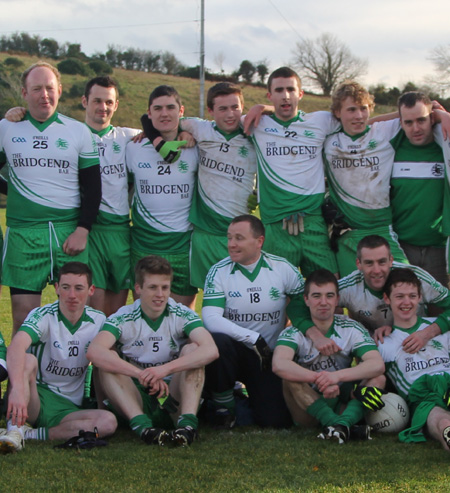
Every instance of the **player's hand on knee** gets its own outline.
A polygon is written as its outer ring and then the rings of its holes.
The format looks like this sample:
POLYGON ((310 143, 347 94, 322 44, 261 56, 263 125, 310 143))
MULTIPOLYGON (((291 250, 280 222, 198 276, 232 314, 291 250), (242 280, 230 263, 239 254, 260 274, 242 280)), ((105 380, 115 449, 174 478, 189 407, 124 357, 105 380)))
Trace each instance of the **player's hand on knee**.
POLYGON ((380 343, 384 343, 384 337, 385 337, 389 336, 392 331, 392 327, 385 325, 387 326, 382 326, 377 328, 374 332, 374 334, 373 338, 377 345, 380 343))
POLYGON ((323 397, 327 399, 331 399, 336 397, 340 395, 340 389, 339 385, 331 385, 324 389, 324 391, 322 393, 323 397))
POLYGON ((337 372, 330 372, 324 371, 319 373, 315 381, 315 385, 319 388, 318 389, 322 394, 329 386, 338 385, 339 383, 339 378, 336 373, 337 372))

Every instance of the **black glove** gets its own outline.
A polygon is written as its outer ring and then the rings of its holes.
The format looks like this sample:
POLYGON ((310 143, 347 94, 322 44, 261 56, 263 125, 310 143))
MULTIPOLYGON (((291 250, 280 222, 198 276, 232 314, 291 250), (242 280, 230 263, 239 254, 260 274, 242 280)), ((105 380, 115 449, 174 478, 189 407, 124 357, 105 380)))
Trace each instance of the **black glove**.
POLYGON ((388 394, 385 390, 375 387, 355 385, 353 392, 354 398, 363 404, 364 407, 371 411, 377 411, 383 408, 386 405, 382 399, 382 395, 388 394))
POLYGON ((253 346, 253 349, 257 355, 260 360, 261 370, 270 370, 272 363, 272 352, 270 348, 267 344, 264 338, 260 335, 253 346))
POLYGON ((170 414, 174 413, 178 410, 179 402, 169 394, 163 397, 159 398, 158 399, 159 407, 164 410, 170 414))

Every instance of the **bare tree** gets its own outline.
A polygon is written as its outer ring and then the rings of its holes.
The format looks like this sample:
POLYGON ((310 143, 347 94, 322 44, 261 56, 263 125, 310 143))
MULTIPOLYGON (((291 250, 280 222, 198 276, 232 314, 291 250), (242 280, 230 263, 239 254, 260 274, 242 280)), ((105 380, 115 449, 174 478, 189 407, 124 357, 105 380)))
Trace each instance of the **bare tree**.
POLYGON ((225 54, 223 51, 219 51, 214 55, 213 59, 218 68, 221 73, 224 73, 224 70, 225 54))
POLYGON ((450 44, 448 45, 442 45, 438 46, 432 50, 428 59, 433 62, 434 66, 435 76, 430 76, 425 78, 426 82, 430 84, 434 90, 443 95, 449 90, 450 86, 450 44))
POLYGON ((364 75, 367 71, 368 64, 367 61, 352 55, 348 47, 335 36, 329 33, 325 33, 314 39, 304 39, 296 44, 296 48, 293 51, 294 58, 293 62, 294 66, 298 68, 302 77, 309 80, 316 86, 322 90, 324 95, 329 96, 336 86, 345 79, 354 79, 364 75))

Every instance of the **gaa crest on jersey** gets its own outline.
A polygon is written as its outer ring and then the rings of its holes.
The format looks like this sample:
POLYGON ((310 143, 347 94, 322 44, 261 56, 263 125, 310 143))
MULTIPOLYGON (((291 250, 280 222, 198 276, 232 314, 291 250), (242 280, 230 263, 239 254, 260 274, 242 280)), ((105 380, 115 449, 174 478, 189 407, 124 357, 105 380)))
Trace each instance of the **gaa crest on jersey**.
POLYGON ((239 156, 244 157, 248 157, 249 151, 249 149, 245 146, 241 146, 238 151, 239 156))
POLYGON ((114 153, 120 153, 121 151, 121 146, 115 141, 113 141, 112 145, 112 149, 114 153))
POLYGON ((269 297, 273 300, 277 300, 281 297, 281 293, 280 292, 277 288, 273 287, 271 287, 271 289, 269 291, 269 297))
POLYGON ((440 177, 444 175, 444 168, 442 164, 440 163, 436 163, 432 166, 431 171, 431 173, 433 176, 440 177))
POLYGON ((305 130, 303 134, 305 137, 314 138, 315 138, 315 133, 311 130, 305 130))
POLYGON ((434 339, 433 338, 430 342, 430 346, 431 345, 433 349, 438 350, 443 350, 444 347, 443 346, 440 342, 434 339))
POLYGON ((58 138, 55 143, 56 147, 59 149, 63 150, 67 150, 69 147, 69 145, 67 141, 61 138, 58 138))
POLYGON ((379 143, 375 140, 373 139, 369 141, 368 145, 368 149, 371 149, 372 150, 377 148, 378 144, 379 143))
POLYGON ((181 173, 187 173, 189 170, 189 166, 187 162, 181 160, 178 164, 178 171, 181 173))

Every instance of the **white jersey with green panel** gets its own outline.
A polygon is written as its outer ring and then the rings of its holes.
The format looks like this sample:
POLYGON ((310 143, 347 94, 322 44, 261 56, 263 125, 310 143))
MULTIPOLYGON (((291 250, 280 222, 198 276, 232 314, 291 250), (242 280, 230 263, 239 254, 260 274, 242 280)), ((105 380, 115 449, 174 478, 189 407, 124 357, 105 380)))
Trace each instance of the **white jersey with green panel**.
POLYGON ((198 166, 198 152, 196 147, 182 150, 180 158, 174 163, 169 164, 163 160, 148 139, 144 139, 141 143, 136 144, 132 142, 127 145, 126 152, 126 161, 129 172, 133 174, 135 187, 132 208, 132 246, 140 250, 147 250, 155 253, 167 251, 175 252, 188 250, 192 226, 189 220, 189 214, 194 192, 198 166))
POLYGON ((197 184, 197 190, 193 200, 190 215, 192 224, 209 233, 225 235, 232 218, 247 213, 247 200, 253 189, 256 170, 256 155, 251 141, 245 136, 240 128, 231 134, 227 134, 221 131, 214 122, 192 118, 188 118, 180 120, 181 128, 191 133, 197 142, 199 153, 199 164, 197 184))
MULTIPOLYGON (((435 141, 422 146, 414 146, 408 139, 403 130, 393 139, 392 144, 395 150, 395 158, 391 181, 391 189, 390 193, 393 218, 393 227, 398 236, 399 240, 415 246, 432 246, 441 247, 445 246, 446 238, 442 233, 442 219, 444 195, 444 159, 440 145, 435 141)), ((438 125, 437 131, 441 132, 440 125, 438 125)))
POLYGON ((317 372, 326 371, 332 372, 351 367, 353 358, 356 357, 361 358, 367 351, 377 350, 377 346, 365 328, 357 322, 346 317, 334 315, 334 321, 325 336, 334 341, 342 350, 330 356, 325 356, 318 351, 310 339, 304 335, 296 327, 289 327, 282 331, 277 342, 277 346, 287 346, 291 348, 295 351, 294 361, 303 367, 311 371, 317 372))
MULTIPOLYGON (((280 331, 285 327, 287 297, 298 296, 302 289, 304 284, 298 270, 284 258, 262 252, 259 260, 252 273, 243 266, 234 262, 228 257, 214 265, 210 270, 206 279, 204 292, 203 307, 212 306, 219 307, 224 309, 223 317, 240 327, 251 330, 260 334, 273 350, 280 331)), ((207 330, 211 329, 205 323, 207 330)))
POLYGON ((262 221, 267 224, 279 221, 290 214, 301 212, 306 214, 319 213, 324 198, 325 188, 322 152, 326 136, 339 128, 340 124, 329 112, 318 112, 307 114, 300 111, 296 117, 286 122, 280 120, 274 115, 269 116, 263 115, 258 125, 254 130, 252 138, 256 150, 258 166, 258 183, 260 208, 262 221))
POLYGON ((187 341, 190 333, 195 329, 204 326, 197 314, 182 304, 177 303, 170 297, 167 306, 162 315, 154 322, 142 312, 140 300, 135 301, 132 305, 125 306, 113 315, 109 317, 101 330, 110 332, 115 336, 120 356, 135 366, 142 369, 155 366, 159 366, 178 358, 182 347, 187 341))
MULTIPOLYGON (((362 324, 371 332, 380 327, 385 325, 392 326, 393 322, 393 318, 391 309, 389 305, 384 302, 382 291, 376 292, 369 288, 365 283, 363 273, 357 270, 347 276, 338 280, 339 288, 339 306, 348 308, 353 318, 362 324)), ((421 283, 422 293, 422 298, 418 310, 419 316, 425 315, 425 304, 433 304, 448 310, 450 309, 450 297, 449 290, 443 286, 428 273, 419 267, 397 262, 393 262, 393 268, 409 268, 414 271, 421 283)), ((443 314, 438 317, 437 322, 443 332, 450 328, 449 324, 450 320, 445 311, 443 314)))
POLYGON ((120 225, 129 223, 128 179, 125 157, 126 145, 133 137, 141 132, 141 130, 123 127, 115 127, 111 125, 99 132, 89 126, 92 133, 98 149, 100 161, 100 167, 102 187, 102 197, 96 223, 103 225, 120 225))
POLYGON ((89 344, 96 336, 106 319, 103 313, 86 306, 82 316, 76 325, 72 325, 61 313, 59 309, 59 301, 32 310, 25 320, 19 330, 27 333, 32 338, 31 353, 35 355, 38 361, 38 368, 37 383, 44 385, 53 392, 70 400, 77 405, 81 405, 84 393, 84 387, 85 371, 89 364, 86 354, 89 344))
POLYGON ((403 398, 407 398, 411 385, 419 378, 424 375, 433 375, 445 373, 450 373, 450 333, 442 334, 428 341, 424 347, 416 353, 406 353, 403 349, 402 343, 410 334, 424 329, 436 319, 428 319, 418 318, 417 323, 409 329, 404 329, 394 326, 394 329, 390 335, 384 338, 384 344, 379 344, 378 348, 385 363, 387 373, 396 387, 398 392, 403 398))
POLYGON ((326 139, 324 147, 326 173, 328 180, 331 200, 344 217, 348 225, 354 229, 365 229, 373 227, 386 226, 392 224, 392 216, 389 197, 390 183, 395 151, 389 141, 400 131, 400 124, 399 119, 375 123, 360 134, 353 136, 348 136, 343 130, 331 135, 326 139))
POLYGON ((86 125, 60 114, 56 113, 44 123, 36 122, 27 111, 24 121, 15 123, 4 120, 0 121, 0 148, 6 154, 9 171, 9 180, 7 204, 7 225, 11 227, 28 227, 48 222, 72 222, 78 220, 80 203, 79 169, 85 168, 99 164, 98 153, 91 133, 86 125))

